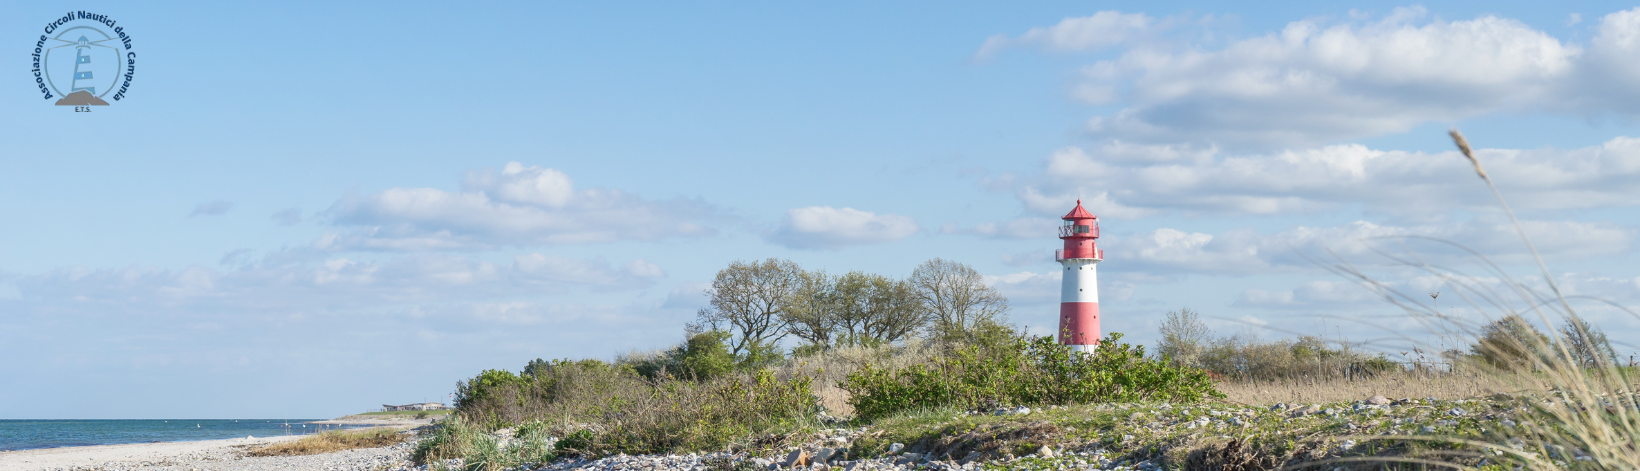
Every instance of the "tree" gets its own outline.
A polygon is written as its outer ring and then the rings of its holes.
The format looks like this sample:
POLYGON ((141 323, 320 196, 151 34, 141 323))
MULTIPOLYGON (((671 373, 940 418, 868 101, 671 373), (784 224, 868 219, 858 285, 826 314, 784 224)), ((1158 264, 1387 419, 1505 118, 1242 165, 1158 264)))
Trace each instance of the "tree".
POLYGON ((1569 316, 1566 321, 1560 329, 1560 333, 1565 343, 1566 353, 1570 355, 1569 360, 1586 368, 1596 368, 1615 357, 1615 353, 1612 349, 1604 332, 1597 327, 1577 316, 1569 316))
POLYGON ((540 376, 548 372, 548 370, 552 367, 552 363, 539 358, 529 361, 522 372, 521 375, 540 376))
POLYGON ((985 284, 981 275, 969 266, 953 261, 936 258, 925 262, 915 269, 907 281, 921 308, 929 318, 932 337, 947 341, 971 341, 978 328, 1005 324, 1009 309, 1008 300, 995 289, 985 284))
POLYGON ((1471 346, 1471 353, 1481 358, 1483 362, 1498 368, 1517 369, 1526 367, 1542 354, 1548 342, 1547 338, 1519 315, 1509 315, 1494 321, 1482 327, 1476 343, 1471 346))
POLYGON ((711 287, 704 291, 710 304, 697 312, 696 330, 722 330, 731 334, 730 345, 731 353, 736 356, 768 350, 788 333, 786 318, 783 314, 790 297, 800 285, 802 269, 792 261, 770 258, 761 262, 748 263, 737 261, 717 273, 711 287))
POLYGON ((1211 330, 1201 321, 1196 311, 1187 308, 1167 313, 1159 330, 1161 338, 1157 353, 1166 358, 1171 358, 1176 364, 1195 365, 1210 341, 1211 330))
POLYGON ((855 271, 841 276, 835 282, 836 299, 838 303, 836 326, 836 344, 872 346, 898 341, 925 327, 927 318, 909 283, 874 274, 869 274, 855 271))
POLYGON ((839 311, 841 307, 836 289, 836 278, 822 271, 802 273, 798 286, 791 296, 782 312, 791 334, 823 349, 832 345, 840 318, 839 311))

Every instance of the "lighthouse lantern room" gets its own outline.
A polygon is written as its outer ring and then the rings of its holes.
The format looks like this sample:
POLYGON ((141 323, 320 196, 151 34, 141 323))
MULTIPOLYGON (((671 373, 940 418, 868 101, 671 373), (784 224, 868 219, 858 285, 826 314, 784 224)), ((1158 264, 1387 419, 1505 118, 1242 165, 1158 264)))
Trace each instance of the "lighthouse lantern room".
POLYGON ((1058 336, 1060 343, 1071 346, 1076 351, 1088 352, 1097 346, 1100 337, 1096 266, 1103 258, 1102 250, 1097 247, 1096 240, 1099 236, 1098 218, 1086 210, 1078 199, 1075 209, 1063 217, 1064 224, 1059 230, 1059 238, 1063 240, 1063 248, 1056 251, 1056 259, 1063 267, 1062 292, 1058 336))

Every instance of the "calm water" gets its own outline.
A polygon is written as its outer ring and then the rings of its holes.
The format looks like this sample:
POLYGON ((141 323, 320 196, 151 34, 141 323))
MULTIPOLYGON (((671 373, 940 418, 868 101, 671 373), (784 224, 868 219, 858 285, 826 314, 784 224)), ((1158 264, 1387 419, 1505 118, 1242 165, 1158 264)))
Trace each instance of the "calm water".
POLYGON ((366 427, 357 425, 339 426, 306 423, 316 419, 172 420, 0 420, 0 450, 13 450, 75 446, 202 440, 308 434, 328 430, 366 427))

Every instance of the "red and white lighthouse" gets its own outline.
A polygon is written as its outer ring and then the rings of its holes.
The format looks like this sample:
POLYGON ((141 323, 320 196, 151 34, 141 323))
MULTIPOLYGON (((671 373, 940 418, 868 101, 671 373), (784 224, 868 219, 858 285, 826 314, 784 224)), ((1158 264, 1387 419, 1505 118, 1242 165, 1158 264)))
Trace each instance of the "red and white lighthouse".
POLYGON ((1102 250, 1096 247, 1096 240, 1099 236, 1098 218, 1083 208, 1079 199, 1075 208, 1062 218, 1065 222, 1059 230, 1059 238, 1063 240, 1063 248, 1056 251, 1056 260, 1064 266, 1059 327, 1059 343, 1072 346, 1075 351, 1090 352, 1096 347, 1101 336, 1099 318, 1096 266, 1103 258, 1102 250))

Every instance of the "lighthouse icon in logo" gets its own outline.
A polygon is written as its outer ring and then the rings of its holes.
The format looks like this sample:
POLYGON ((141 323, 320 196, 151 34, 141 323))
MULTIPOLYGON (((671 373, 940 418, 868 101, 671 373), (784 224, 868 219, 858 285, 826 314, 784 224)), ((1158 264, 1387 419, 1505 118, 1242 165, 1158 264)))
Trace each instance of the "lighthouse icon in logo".
POLYGON ((43 76, 46 85, 63 98, 54 103, 59 106, 105 106, 109 104, 102 98, 115 89, 121 76, 121 58, 118 48, 103 43, 115 42, 119 39, 91 26, 78 26, 61 30, 51 41, 56 41, 58 45, 46 49, 42 60, 43 76))
POLYGON ((1055 251, 1055 259, 1064 266, 1059 325, 1059 340, 1061 344, 1068 345, 1075 351, 1090 352, 1097 346, 1100 336, 1096 266, 1103 258, 1103 251, 1096 246, 1096 240, 1099 236, 1098 218, 1085 210, 1079 199, 1075 208, 1062 218, 1065 222, 1059 230, 1059 238, 1063 240, 1063 248, 1055 251))

